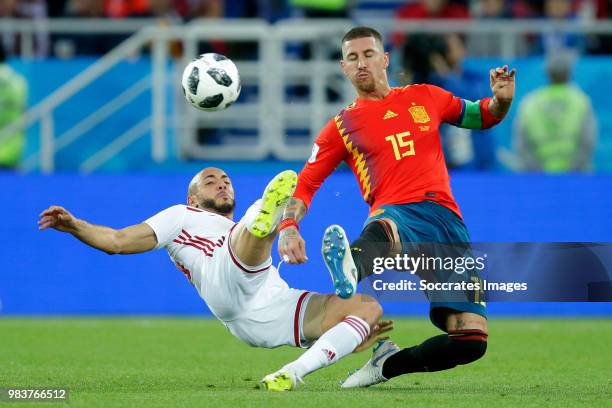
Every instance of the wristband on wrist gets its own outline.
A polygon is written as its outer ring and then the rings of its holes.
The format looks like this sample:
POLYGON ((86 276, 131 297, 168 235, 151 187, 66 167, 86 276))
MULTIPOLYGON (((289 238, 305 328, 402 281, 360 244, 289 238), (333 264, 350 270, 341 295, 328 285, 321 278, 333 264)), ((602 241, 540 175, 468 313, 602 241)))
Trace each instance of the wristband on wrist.
POLYGON ((295 227, 299 232, 299 225, 297 221, 295 219, 291 218, 287 218, 283 220, 279 224, 278 228, 278 232, 279 232, 286 228, 291 227, 295 227))

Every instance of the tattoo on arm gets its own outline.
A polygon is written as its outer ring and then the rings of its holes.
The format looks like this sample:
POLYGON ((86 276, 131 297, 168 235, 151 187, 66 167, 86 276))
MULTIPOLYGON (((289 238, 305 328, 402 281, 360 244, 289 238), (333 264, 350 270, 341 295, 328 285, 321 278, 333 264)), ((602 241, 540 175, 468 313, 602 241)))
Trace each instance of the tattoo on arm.
POLYGON ((512 100, 506 101, 500 101, 494 97, 490 101, 488 107, 490 112, 493 116, 497 118, 501 118, 505 117, 511 106, 512 100))
POLYGON ((302 200, 294 198, 291 198, 288 203, 285 210, 283 218, 292 218, 299 222, 304 216, 306 212, 306 206, 302 200))
POLYGON ((284 239, 285 238, 292 237, 298 235, 298 231, 296 229, 292 228, 287 228, 282 231, 284 239))

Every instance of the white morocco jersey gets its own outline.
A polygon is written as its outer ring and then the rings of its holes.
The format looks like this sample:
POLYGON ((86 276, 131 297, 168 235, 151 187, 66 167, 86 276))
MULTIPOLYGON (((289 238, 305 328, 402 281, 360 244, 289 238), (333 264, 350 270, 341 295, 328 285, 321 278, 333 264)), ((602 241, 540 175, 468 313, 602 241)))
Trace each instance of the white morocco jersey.
POLYGON ((300 346, 304 339, 301 330, 303 314, 308 299, 307 292, 291 289, 279 275, 277 269, 273 266, 271 256, 262 264, 255 267, 246 265, 235 256, 229 244, 231 234, 238 224, 227 218, 211 212, 184 205, 175 205, 160 212, 144 222, 152 228, 157 238, 157 248, 165 248, 176 267, 185 275, 215 316, 225 324, 235 336, 254 346, 271 347, 287 344, 300 346), (278 332, 271 334, 271 330, 278 332))

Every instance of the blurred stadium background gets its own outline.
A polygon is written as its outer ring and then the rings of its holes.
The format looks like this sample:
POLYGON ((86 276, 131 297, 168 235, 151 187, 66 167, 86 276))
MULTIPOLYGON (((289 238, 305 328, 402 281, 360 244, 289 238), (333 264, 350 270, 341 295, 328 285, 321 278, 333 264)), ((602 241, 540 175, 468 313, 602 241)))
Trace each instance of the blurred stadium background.
MULTIPOLYGON (((239 215, 256 199, 271 176, 284 168, 300 169, 321 126, 356 96, 338 67, 340 37, 355 24, 372 25, 385 35, 392 62, 390 74, 394 86, 425 81, 447 88, 459 96, 475 99, 489 95, 488 68, 504 64, 517 68, 517 95, 508 119, 489 132, 442 131, 454 192, 475 242, 516 241, 612 241, 612 19, 612 2, 604 0, 495 1, 395 0, 66 0, 62 1, 12 0, 0 2, 0 33, 6 61, 2 62, 0 132, 3 242, 0 260, 0 315, 158 314, 171 315, 209 315, 202 301, 162 253, 113 258, 83 246, 68 235, 36 231, 37 214, 50 204, 60 204, 93 223, 120 227, 142 221, 159 210, 184 201, 189 180, 202 166, 219 166, 228 172, 236 186, 239 215), (184 101, 179 80, 183 67, 197 54, 213 51, 234 59, 242 75, 243 89, 237 104, 217 114, 196 111, 184 101), (518 115, 529 94, 549 84, 549 75, 566 76, 572 87, 557 83, 564 96, 526 109, 523 119, 518 115)), ((332 288, 318 253, 322 230, 331 223, 344 224, 352 237, 358 234, 367 211, 349 169, 340 168, 323 187, 302 225, 311 261, 303 267, 283 266, 281 273, 294 286, 329 292, 332 288)), ((490 304, 491 315, 612 316, 611 303, 490 304)), ((426 315, 426 304, 385 304, 389 314, 426 315)))
MULTIPOLYGON (((612 1, 606 0, 29 0, 0 0, 0 209, 2 213, 0 265, 0 387, 70 387, 72 406, 201 406, 212 400, 218 406, 328 405, 332 396, 335 406, 464 406, 609 406, 610 326, 612 303, 489 303, 491 338, 488 356, 474 365, 440 373, 404 377, 373 390, 331 394, 348 368, 362 365, 366 355, 355 355, 311 377, 303 392, 277 398, 252 392, 258 379, 301 353, 297 349, 259 350, 247 348, 214 321, 206 306, 163 251, 126 257, 112 257, 86 247, 68 235, 37 231, 37 215, 49 205, 59 204, 92 223, 119 227, 134 224, 169 206, 185 202, 187 185, 194 173, 206 166, 222 167, 233 179, 237 193, 237 215, 241 215, 275 173, 288 168, 300 171, 320 127, 356 96, 338 67, 340 37, 351 25, 370 25, 383 32, 392 61, 389 71, 393 86, 429 81, 473 101, 489 94, 488 69, 504 63, 517 68, 517 95, 508 119, 487 133, 443 128, 442 137, 454 193, 475 242, 611 242, 612 233, 612 1), (235 106, 218 113, 197 112, 184 101, 179 78, 186 63, 202 52, 220 52, 236 62, 243 80, 242 94, 235 106)), ((368 211, 351 172, 342 165, 321 188, 302 226, 310 261, 304 266, 282 266, 281 273, 291 286, 329 293, 333 288, 318 252, 323 228, 337 222, 353 237, 357 236, 368 211)), ((437 331, 428 322, 425 302, 386 302, 386 315, 401 317, 392 336, 401 346, 416 344, 437 331)))

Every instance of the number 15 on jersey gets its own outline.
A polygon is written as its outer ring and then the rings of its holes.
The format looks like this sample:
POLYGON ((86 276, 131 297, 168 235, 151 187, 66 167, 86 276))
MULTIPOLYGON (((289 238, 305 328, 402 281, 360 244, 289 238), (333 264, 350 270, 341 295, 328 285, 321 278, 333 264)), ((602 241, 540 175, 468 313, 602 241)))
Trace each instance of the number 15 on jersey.
POLYGON ((391 135, 386 137, 385 140, 391 142, 394 152, 396 160, 400 160, 405 157, 415 155, 414 144, 414 140, 404 140, 411 135, 409 131, 391 135))

